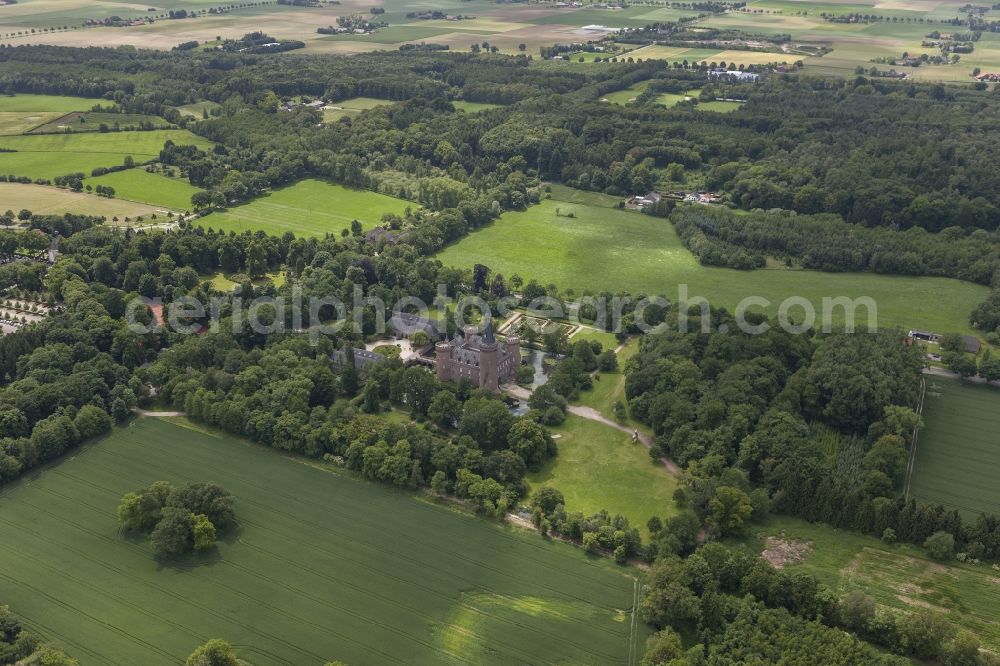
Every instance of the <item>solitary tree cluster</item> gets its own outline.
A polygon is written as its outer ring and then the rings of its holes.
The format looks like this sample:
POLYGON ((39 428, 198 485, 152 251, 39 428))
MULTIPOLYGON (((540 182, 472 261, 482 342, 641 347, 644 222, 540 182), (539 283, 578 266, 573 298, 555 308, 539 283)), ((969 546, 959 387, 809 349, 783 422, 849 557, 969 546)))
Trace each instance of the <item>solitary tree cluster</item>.
POLYGON ((165 481, 157 481, 147 488, 125 494, 117 510, 121 525, 125 530, 149 533, 156 556, 167 558, 175 557, 194 551, 204 551, 215 545, 217 530, 227 530, 236 524, 232 495, 215 484, 207 483, 197 483, 175 488, 165 481))

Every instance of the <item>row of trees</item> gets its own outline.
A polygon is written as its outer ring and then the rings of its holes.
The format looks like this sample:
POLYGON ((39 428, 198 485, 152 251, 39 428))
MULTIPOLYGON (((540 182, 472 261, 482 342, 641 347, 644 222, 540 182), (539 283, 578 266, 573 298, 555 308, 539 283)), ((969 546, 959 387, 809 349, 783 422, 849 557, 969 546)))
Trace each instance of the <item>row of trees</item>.
POLYGON ((864 271, 908 275, 931 275, 949 277, 989 285, 1000 268, 1000 233, 952 227, 939 233, 930 233, 920 227, 902 231, 884 227, 872 228, 846 223, 836 216, 827 214, 804 215, 782 210, 756 210, 745 216, 721 207, 685 205, 675 209, 670 217, 682 240, 703 264, 745 269, 763 267, 766 256, 774 256, 804 268, 827 271, 864 271))

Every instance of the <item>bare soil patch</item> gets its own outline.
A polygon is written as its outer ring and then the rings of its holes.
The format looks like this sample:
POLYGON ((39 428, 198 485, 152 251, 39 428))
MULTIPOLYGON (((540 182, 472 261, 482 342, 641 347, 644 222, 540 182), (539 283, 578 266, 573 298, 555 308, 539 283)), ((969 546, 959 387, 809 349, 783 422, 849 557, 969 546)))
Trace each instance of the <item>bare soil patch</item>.
POLYGON ((770 536, 766 539, 764 552, 760 555, 777 569, 803 561, 811 550, 812 546, 811 542, 805 542, 770 536))

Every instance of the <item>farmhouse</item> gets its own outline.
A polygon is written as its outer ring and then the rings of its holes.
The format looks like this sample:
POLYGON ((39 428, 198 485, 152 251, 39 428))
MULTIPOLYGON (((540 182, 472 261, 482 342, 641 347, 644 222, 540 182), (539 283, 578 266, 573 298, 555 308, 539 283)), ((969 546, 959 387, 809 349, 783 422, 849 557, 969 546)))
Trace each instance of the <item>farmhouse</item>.
POLYGON ((746 81, 757 82, 760 77, 758 73, 734 70, 723 70, 710 70, 708 74, 710 78, 729 79, 737 81, 746 81))
POLYGON ((453 340, 438 343, 435 348, 435 364, 437 379, 441 382, 468 379, 475 387, 486 388, 498 393, 500 384, 513 378, 521 362, 520 341, 517 336, 508 335, 504 344, 499 344, 495 338, 492 322, 488 320, 483 334, 479 336, 477 326, 465 326, 464 340, 457 337, 453 340))
POLYGON ((663 199, 661 194, 654 192, 650 192, 644 196, 640 195, 636 195, 630 198, 626 202, 626 206, 633 209, 642 210, 645 206, 658 204, 663 199))
POLYGON ((942 335, 935 333, 926 331, 914 330, 910 330, 908 336, 909 338, 918 341, 937 343, 942 335))

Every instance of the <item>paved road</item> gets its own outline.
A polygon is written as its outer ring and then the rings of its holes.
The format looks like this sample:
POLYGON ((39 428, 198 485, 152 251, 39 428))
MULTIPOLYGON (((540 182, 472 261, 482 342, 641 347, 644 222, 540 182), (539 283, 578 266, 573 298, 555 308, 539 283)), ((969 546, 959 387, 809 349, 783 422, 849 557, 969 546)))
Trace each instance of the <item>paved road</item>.
POLYGON ((960 378, 967 382, 981 384, 988 384, 992 386, 1000 387, 1000 382, 988 382, 985 378, 977 376, 975 377, 971 377, 961 378, 959 374, 944 368, 938 367, 928 367, 923 370, 924 374, 949 378, 959 379, 960 378))

